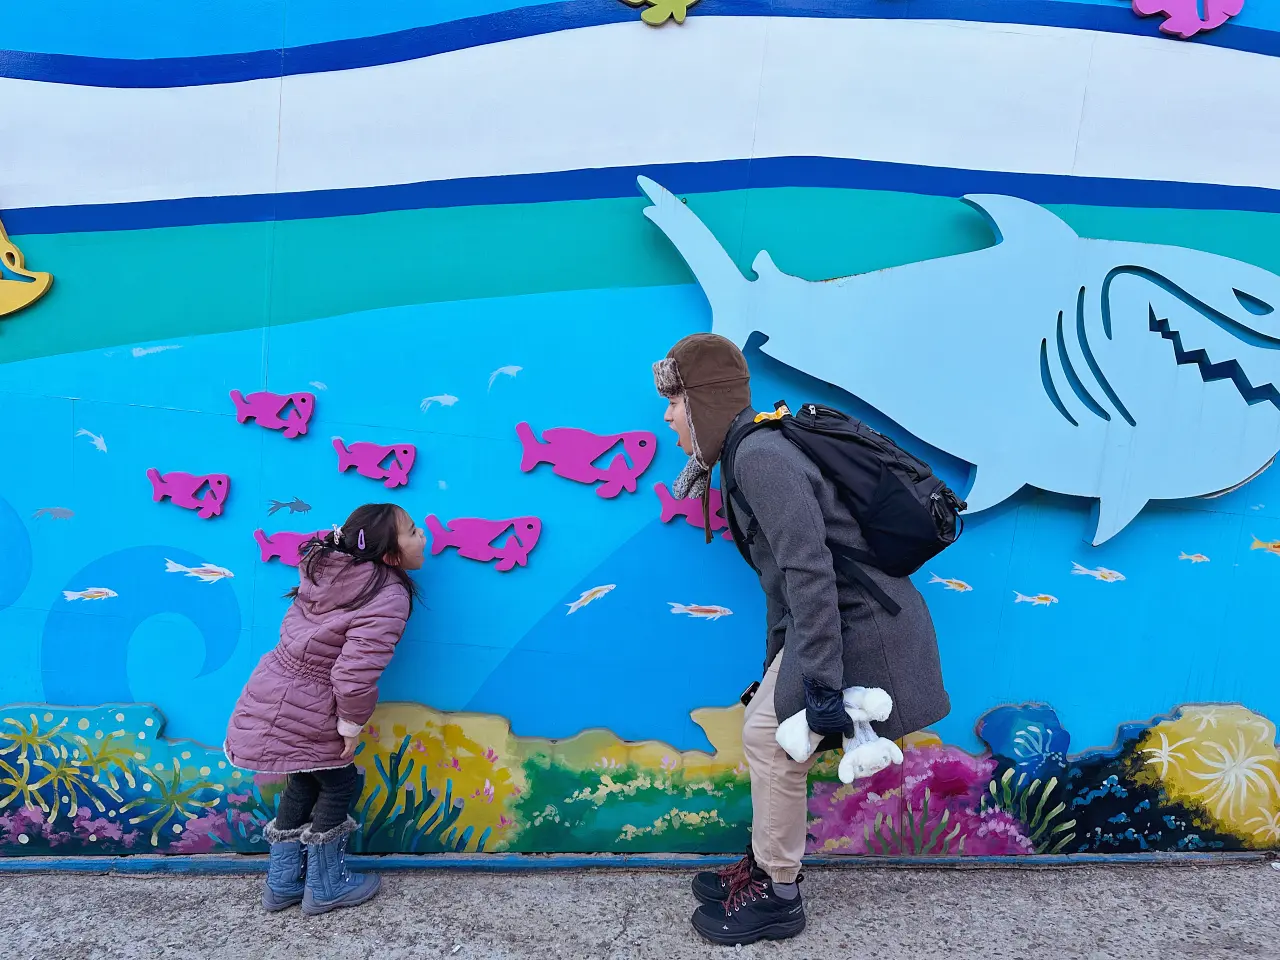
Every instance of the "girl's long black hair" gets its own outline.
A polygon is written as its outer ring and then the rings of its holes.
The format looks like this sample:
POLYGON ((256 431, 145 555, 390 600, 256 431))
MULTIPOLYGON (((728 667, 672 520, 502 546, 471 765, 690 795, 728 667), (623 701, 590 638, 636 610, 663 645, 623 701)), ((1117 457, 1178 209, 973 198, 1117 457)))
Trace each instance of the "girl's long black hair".
MULTIPOLYGON (((385 559, 398 560, 400 555, 398 542, 400 517, 407 514, 396 504, 365 504, 353 511, 340 529, 303 543, 300 551, 303 555, 302 564, 306 576, 314 582, 316 565, 323 559, 335 554, 350 557, 355 564, 369 563, 371 572, 367 582, 354 598, 339 607, 346 610, 356 609, 373 599, 392 577, 397 579, 409 593, 410 613, 419 595, 418 586, 401 566, 388 564, 385 559)), ((289 598, 297 598, 298 586, 284 595, 289 598)))

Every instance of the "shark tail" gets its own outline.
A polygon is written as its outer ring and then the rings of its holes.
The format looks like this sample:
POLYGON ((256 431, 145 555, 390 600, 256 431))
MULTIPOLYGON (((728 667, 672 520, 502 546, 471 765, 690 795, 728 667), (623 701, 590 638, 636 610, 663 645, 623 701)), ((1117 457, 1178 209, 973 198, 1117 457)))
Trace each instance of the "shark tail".
POLYGON ((653 488, 659 498, 661 506, 661 512, 660 519, 662 523, 669 523, 677 514, 677 507, 678 503, 664 483, 658 483, 653 488))
POLYGON ((431 555, 436 556, 449 546, 454 545, 450 538, 450 532, 438 519, 435 515, 429 515, 424 522, 432 538, 431 555))
POLYGON ((258 529, 253 532, 253 537, 260 549, 260 557, 263 562, 267 561, 273 556, 279 555, 273 552, 272 546, 268 538, 262 529, 258 529))
POLYGON ((159 502, 167 495, 164 491, 164 482, 158 470, 154 468, 147 469, 147 476, 153 488, 153 501, 159 502))
POLYGON ((644 210, 644 215, 663 231, 684 259, 710 302, 713 312, 713 332, 725 336, 742 348, 752 332, 746 319, 744 295, 749 283, 727 252, 710 230, 684 202, 651 179, 641 176, 637 181, 640 188, 654 204, 644 210))
POLYGON ((530 425, 526 422, 520 422, 516 427, 517 434, 522 446, 522 458, 520 468, 522 472, 529 472, 541 463, 550 462, 543 454, 545 444, 539 441, 530 425))
POLYGON ((229 396, 236 408, 236 418, 238 423, 245 423, 251 414, 249 406, 242 393, 236 389, 232 389, 229 396))
POLYGON ((689 612, 689 607, 686 605, 678 603, 674 603, 668 602, 671 609, 671 614, 681 614, 689 612))
POLYGON ((189 568, 167 558, 165 560, 165 572, 170 573, 189 572, 189 568))
POLYGON ((334 437, 333 442, 333 446, 338 456, 338 468, 339 472, 344 472, 355 465, 355 461, 347 447, 344 444, 341 438, 334 437))

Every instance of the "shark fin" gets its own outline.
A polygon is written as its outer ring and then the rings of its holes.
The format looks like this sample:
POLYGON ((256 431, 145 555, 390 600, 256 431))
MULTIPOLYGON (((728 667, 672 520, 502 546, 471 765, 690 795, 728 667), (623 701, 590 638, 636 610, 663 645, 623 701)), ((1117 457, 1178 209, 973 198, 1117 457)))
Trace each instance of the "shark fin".
POLYGON ((649 178, 640 175, 636 182, 652 202, 642 213, 662 230, 686 262, 711 305, 713 314, 713 332, 725 336, 742 349, 751 334, 746 317, 746 293, 749 288, 749 282, 712 232, 683 201, 649 178))
POLYGON ((1140 496, 1132 499, 1121 496, 1103 496, 1097 502, 1093 510, 1093 518, 1096 522, 1096 529, 1092 542, 1092 546, 1098 546, 1110 539, 1126 527, 1140 512, 1146 505, 1148 501, 1140 496))
POLYGON ((966 195, 962 199, 985 217, 996 236, 997 243, 1016 242, 1022 241, 1040 246, 1057 241, 1075 241, 1079 239, 1075 231, 1057 216, 1039 205, 1014 197, 998 195, 966 195))
POLYGON ((1025 485, 1023 481, 1009 476, 1002 476, 992 469, 984 470, 974 468, 973 472, 974 480, 965 499, 967 506, 965 515, 971 515, 999 504, 1016 494, 1025 485))

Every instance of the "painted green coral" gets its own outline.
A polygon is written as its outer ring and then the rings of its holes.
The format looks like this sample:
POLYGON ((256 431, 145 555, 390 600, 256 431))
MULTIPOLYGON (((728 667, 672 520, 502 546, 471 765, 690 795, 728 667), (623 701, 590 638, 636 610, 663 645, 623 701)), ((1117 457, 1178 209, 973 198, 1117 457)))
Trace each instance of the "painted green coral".
POLYGON ((669 19, 673 19, 678 24, 683 24, 689 10, 698 0, 622 0, 635 8, 646 4, 650 5, 641 15, 642 20, 653 26, 661 26, 669 19))

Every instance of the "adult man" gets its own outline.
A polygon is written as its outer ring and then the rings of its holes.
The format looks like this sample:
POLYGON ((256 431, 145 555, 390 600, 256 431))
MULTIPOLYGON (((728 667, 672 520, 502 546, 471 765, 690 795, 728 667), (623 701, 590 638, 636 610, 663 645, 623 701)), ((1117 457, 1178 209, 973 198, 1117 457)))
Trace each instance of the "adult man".
MULTIPOLYGON (((791 937, 803 931, 806 919, 798 885, 807 832, 807 776, 813 761, 795 763, 774 739, 779 721, 805 709, 813 732, 829 736, 840 731, 819 726, 816 716, 830 716, 831 697, 850 685, 884 688, 894 700, 893 714, 876 731, 893 740, 937 722, 949 712, 933 625, 922 597, 909 580, 862 564, 857 577, 833 561, 830 544, 842 551, 868 550, 857 523, 831 483, 801 451, 775 430, 758 429, 740 439, 731 462, 732 475, 759 527, 746 545, 766 596, 767 630, 763 679, 746 709, 742 739, 750 770, 753 813, 752 842, 745 859, 730 869, 697 874, 692 889, 702 904, 693 915, 694 929, 711 941, 728 945, 791 937), (881 603, 886 596, 900 610, 892 616, 881 603)), ((746 360, 731 340, 699 333, 681 340, 653 369, 658 392, 670 402, 665 418, 690 459, 673 486, 675 497, 706 497, 711 472, 732 436, 754 422, 746 360)))

